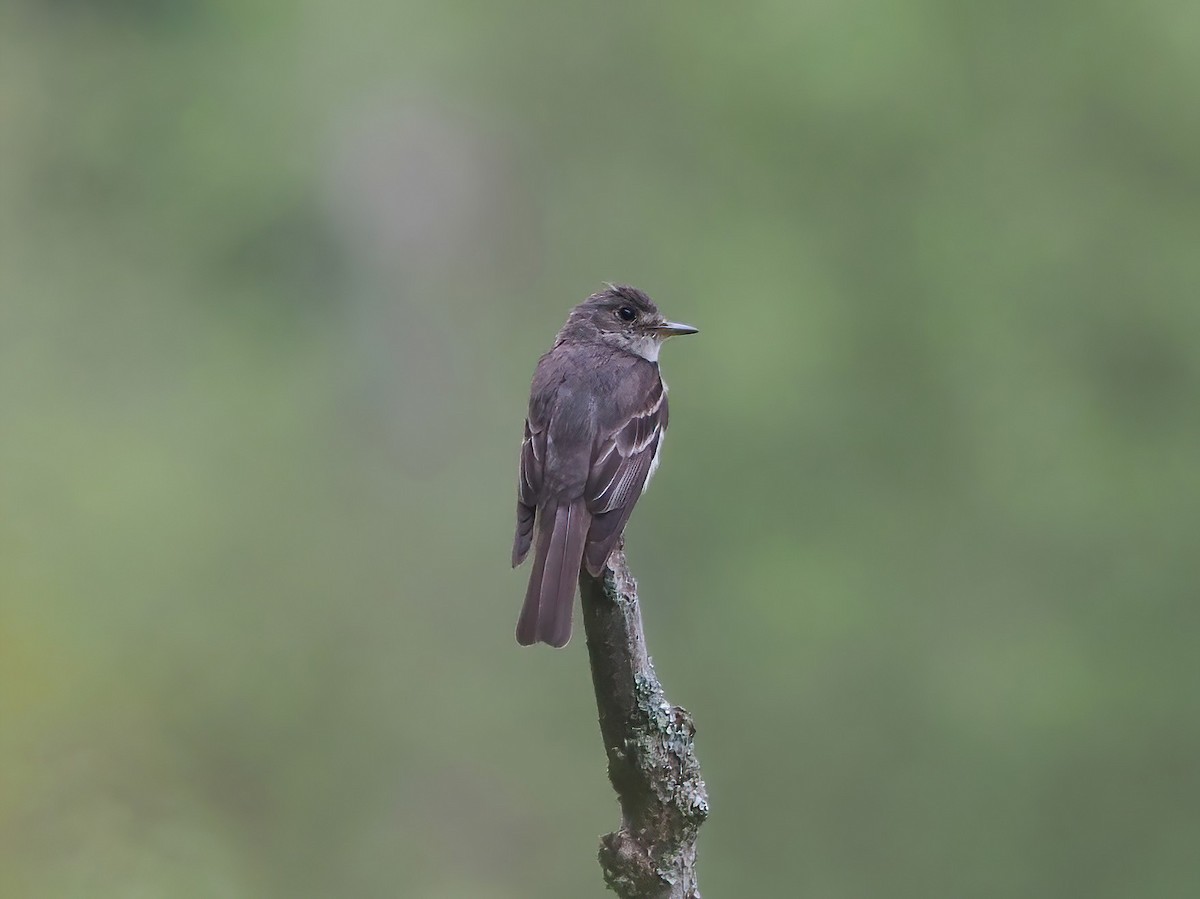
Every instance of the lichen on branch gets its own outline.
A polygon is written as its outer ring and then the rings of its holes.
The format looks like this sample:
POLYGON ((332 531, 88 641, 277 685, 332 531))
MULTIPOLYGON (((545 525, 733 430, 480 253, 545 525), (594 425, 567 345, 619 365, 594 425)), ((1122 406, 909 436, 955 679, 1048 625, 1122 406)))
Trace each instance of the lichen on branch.
POLYGON ((621 828, 601 838, 600 861, 607 884, 623 899, 700 899, 696 878, 696 836, 709 811, 707 794, 694 749, 695 728, 688 711, 667 701, 647 651, 635 581, 628 569, 623 551, 613 552, 600 579, 582 572, 580 580, 584 624, 602 735, 608 759, 609 776, 622 810, 621 828))

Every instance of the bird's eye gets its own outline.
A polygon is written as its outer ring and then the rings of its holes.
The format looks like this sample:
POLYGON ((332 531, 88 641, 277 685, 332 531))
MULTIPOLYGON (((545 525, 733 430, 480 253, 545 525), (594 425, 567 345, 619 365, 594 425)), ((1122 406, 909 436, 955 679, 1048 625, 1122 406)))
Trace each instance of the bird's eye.
POLYGON ((637 316, 636 310, 629 306, 621 306, 616 310, 616 314, 623 322, 632 322, 637 316))

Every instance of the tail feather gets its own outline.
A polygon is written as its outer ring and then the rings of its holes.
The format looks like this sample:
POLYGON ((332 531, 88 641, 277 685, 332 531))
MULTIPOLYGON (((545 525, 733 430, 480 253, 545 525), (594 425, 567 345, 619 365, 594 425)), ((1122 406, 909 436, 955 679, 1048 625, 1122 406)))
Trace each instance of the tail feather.
POLYGON ((553 523, 553 513, 548 517, 544 508, 539 516, 537 546, 535 551, 526 594, 516 628, 516 637, 519 645, 530 645, 537 642, 539 629, 539 607, 542 577, 544 573, 551 535, 546 530, 547 517, 553 523))
POLYGON ((590 518, 583 501, 579 499, 573 502, 550 502, 538 510, 538 531, 535 556, 525 600, 517 626, 517 639, 520 644, 527 645, 540 641, 559 647, 566 645, 571 635, 575 590, 579 575, 590 518))

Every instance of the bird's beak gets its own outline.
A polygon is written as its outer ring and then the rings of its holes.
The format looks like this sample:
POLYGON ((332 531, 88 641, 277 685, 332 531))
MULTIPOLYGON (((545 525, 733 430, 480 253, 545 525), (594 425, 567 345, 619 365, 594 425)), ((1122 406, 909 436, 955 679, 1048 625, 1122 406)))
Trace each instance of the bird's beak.
POLYGON ((685 335, 698 333, 699 329, 686 324, 671 322, 665 322, 656 326, 655 330, 660 338, 663 339, 678 335, 685 335))

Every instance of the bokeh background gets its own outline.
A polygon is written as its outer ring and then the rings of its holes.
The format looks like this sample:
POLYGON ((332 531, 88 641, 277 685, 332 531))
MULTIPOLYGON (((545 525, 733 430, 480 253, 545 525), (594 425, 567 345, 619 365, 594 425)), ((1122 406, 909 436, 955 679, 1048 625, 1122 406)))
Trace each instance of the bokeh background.
POLYGON ((627 533, 653 653, 671 698, 693 711, 714 814, 701 832, 701 882, 707 897, 1193 897, 1200 894, 1200 297, 1200 6, 1172 2, 959 4, 937 0, 725 4, 348 0, 7 0, 0 8, 0 895, 7 897, 603 897, 596 836, 617 825, 581 639, 562 652, 517 649, 512 634, 527 571, 509 571, 517 451, 530 373, 570 307, 607 280, 634 282, 702 333, 665 350, 673 416, 665 463, 627 533))

